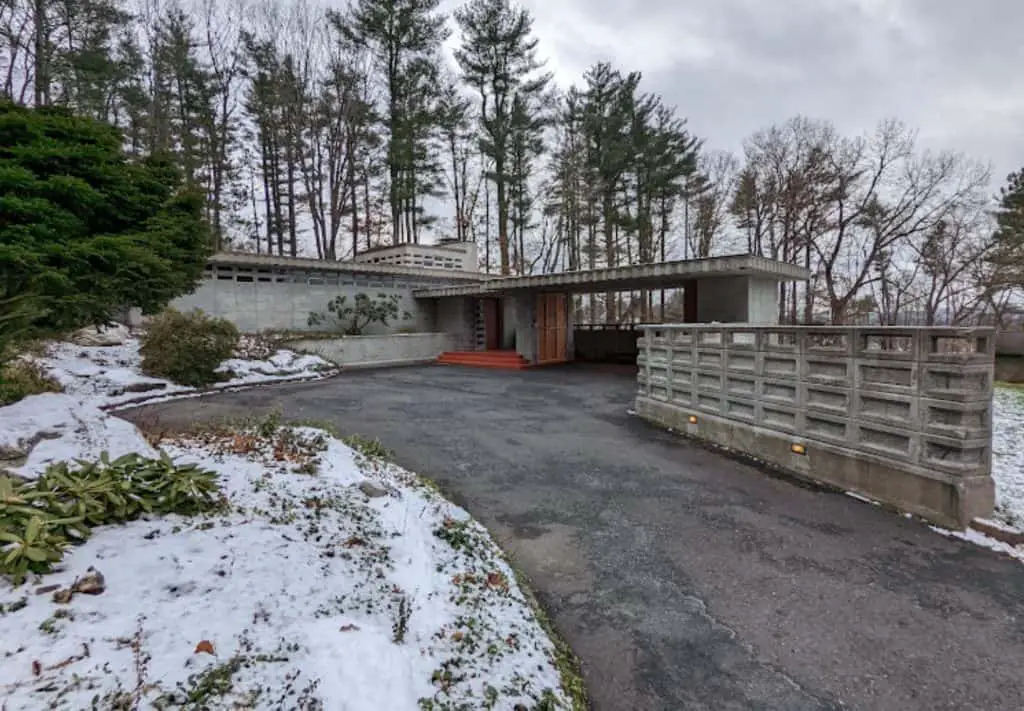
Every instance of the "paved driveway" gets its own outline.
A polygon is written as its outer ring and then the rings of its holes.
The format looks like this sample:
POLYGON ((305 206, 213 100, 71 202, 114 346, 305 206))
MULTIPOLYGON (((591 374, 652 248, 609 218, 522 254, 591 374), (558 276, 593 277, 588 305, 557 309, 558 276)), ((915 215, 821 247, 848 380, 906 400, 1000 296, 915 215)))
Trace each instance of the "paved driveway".
POLYGON ((738 709, 1019 710, 1024 708, 1024 564, 935 534, 922 525, 844 496, 802 488, 651 427, 627 413, 635 386, 631 375, 620 370, 579 366, 512 373, 432 366, 348 373, 330 381, 278 387, 156 405, 131 416, 170 423, 243 414, 280 405, 287 416, 329 419, 345 431, 379 438, 396 451, 399 463, 436 480, 492 530, 529 578, 560 631, 580 656, 596 710, 738 709))

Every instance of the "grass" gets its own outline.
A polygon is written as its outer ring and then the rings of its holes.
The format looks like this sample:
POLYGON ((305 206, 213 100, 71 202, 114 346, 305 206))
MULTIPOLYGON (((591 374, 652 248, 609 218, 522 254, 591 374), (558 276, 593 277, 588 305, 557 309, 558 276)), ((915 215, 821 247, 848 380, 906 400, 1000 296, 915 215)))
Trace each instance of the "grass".
POLYGON ((1019 390, 1024 391, 1024 383, 1019 382, 995 381, 995 387, 1000 388, 1006 389, 1019 390))

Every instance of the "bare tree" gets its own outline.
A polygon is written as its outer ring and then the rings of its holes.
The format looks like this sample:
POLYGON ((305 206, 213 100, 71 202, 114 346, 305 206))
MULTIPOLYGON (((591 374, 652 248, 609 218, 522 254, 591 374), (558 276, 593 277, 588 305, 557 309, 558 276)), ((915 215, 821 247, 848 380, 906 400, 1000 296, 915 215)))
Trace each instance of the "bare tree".
POLYGON ((832 169, 833 190, 827 231, 812 243, 820 261, 832 322, 843 323, 851 301, 880 276, 874 268, 886 254, 922 240, 965 201, 974 201, 988 183, 989 175, 986 168, 953 153, 917 153, 915 134, 898 121, 889 120, 881 123, 870 138, 845 139, 832 146, 827 155, 832 169))

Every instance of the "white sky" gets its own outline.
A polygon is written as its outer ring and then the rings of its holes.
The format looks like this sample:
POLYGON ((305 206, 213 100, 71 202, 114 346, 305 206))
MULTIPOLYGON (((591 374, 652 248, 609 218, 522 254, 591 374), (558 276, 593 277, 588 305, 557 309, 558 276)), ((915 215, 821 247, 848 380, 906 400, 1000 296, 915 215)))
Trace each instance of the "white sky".
MULTIPOLYGON (((656 0, 520 0, 533 14, 541 51, 562 86, 579 81, 585 68, 603 59, 624 70, 642 70, 646 88, 659 93, 689 119, 691 130, 706 139, 706 146, 740 152, 743 138, 758 129, 798 114, 831 120, 849 134, 868 131, 882 118, 895 116, 920 129, 921 140, 930 148, 959 150, 994 166, 994 190, 1009 171, 1024 167, 1024 4, 1024 0, 688 0, 679 3, 656 0)), ((449 0, 443 4, 448 11, 460 4, 449 0)))

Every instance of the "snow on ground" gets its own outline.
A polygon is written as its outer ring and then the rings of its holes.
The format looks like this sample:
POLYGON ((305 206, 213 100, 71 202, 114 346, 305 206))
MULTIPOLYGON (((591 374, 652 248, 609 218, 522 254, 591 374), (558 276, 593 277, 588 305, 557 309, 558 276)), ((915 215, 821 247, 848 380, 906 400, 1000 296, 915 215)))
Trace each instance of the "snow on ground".
MULTIPOLYGON (((65 342, 54 344, 49 347, 45 356, 36 359, 52 377, 62 384, 66 393, 85 398, 96 404, 111 406, 152 398, 183 395, 198 392, 195 388, 178 385, 162 379, 146 376, 141 373, 140 343, 132 337, 122 345, 85 347, 65 342)), ((215 390, 272 382, 323 377, 336 371, 336 367, 318 356, 297 354, 288 350, 279 350, 267 359, 230 359, 221 364, 219 371, 231 375, 228 379, 211 387, 215 390)))
MULTIPOLYGON (((199 432, 158 443, 171 457, 217 471, 230 505, 225 512, 198 517, 148 517, 120 526, 97 527, 89 541, 68 551, 58 569, 16 588, 0 580, 0 709, 152 708, 385 710, 418 709, 568 709, 554 646, 487 531, 414 475, 379 459, 363 456, 321 430, 282 426, 270 421, 240 429, 199 432), (66 588, 92 566, 105 576, 105 591, 99 595, 76 595, 68 605, 53 601, 50 585, 66 588)), ((67 387, 67 393, 32 396, 0 410, 0 456, 17 474, 32 477, 52 461, 137 451, 152 457, 157 452, 135 427, 101 409, 139 391, 126 389, 154 381, 138 374, 136 345, 109 347, 55 346, 46 365, 67 387), (15 463, 10 454, 19 448, 28 455, 15 463)), ((263 364, 226 364, 244 379, 317 368, 318 362, 279 352, 263 364)), ((188 393, 169 385, 159 392, 188 393)))
POLYGON ((8 464, 7 469, 23 476, 33 478, 43 472, 50 463, 79 459, 96 459, 105 450, 114 458, 134 451, 151 458, 157 454, 132 424, 106 414, 87 400, 63 393, 47 393, 29 397, 6 407, 0 407, 0 451, 27 453, 27 459, 8 464))
POLYGON ((997 522, 1005 524, 1017 530, 1024 530, 1024 388, 997 387, 994 392, 993 407, 993 452, 992 473, 996 488, 996 511, 994 516, 997 522))
POLYGON ((361 457, 335 439, 315 430, 282 428, 270 440, 224 434, 177 440, 164 447, 173 456, 220 472, 232 506, 230 513, 191 519, 169 517, 104 528, 65 558, 65 572, 48 575, 26 589, 0 588, 0 610, 26 598, 27 606, 6 614, 0 622, 0 694, 11 708, 87 708, 96 695, 111 709, 122 694, 141 694, 146 709, 163 697, 171 709, 206 692, 210 708, 356 709, 479 708, 555 708, 554 701, 564 701, 553 648, 488 534, 466 514, 401 469, 361 457), (64 607, 31 592, 36 585, 69 584, 92 565, 105 575, 106 591, 97 597, 80 596, 64 607), (231 690, 222 697, 209 691, 215 679, 231 677, 231 690), (316 473, 305 458, 277 457, 295 449, 315 453, 316 473), (215 653, 194 651, 204 641, 215 653))

